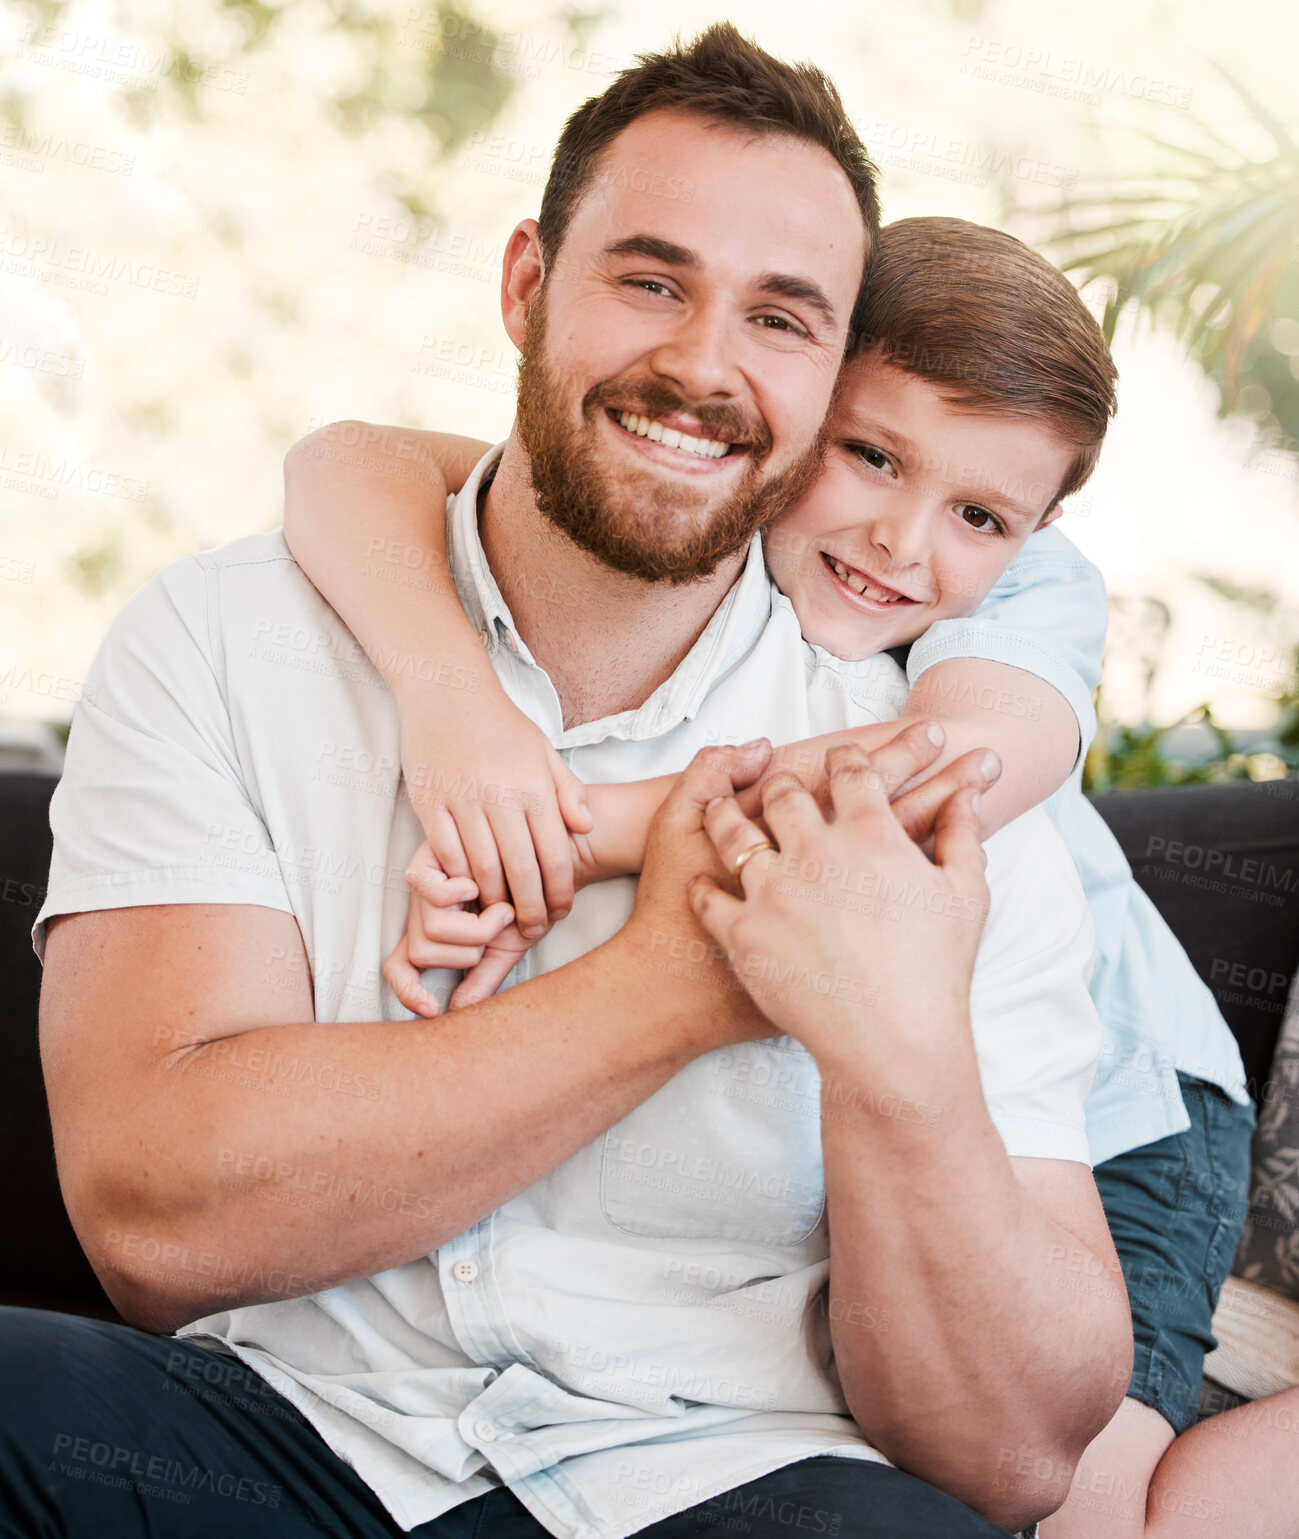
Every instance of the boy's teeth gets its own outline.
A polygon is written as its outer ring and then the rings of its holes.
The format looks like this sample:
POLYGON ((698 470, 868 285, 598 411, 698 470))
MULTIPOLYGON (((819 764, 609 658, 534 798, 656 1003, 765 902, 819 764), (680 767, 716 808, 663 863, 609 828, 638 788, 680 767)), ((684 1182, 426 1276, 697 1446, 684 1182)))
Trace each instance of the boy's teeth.
POLYGON ((725 442, 692 437, 672 428, 663 428, 659 422, 626 411, 618 413, 618 421, 626 430, 687 454, 708 458, 719 458, 725 456, 731 446, 725 442))
POLYGON ((858 574, 849 570, 844 564, 831 557, 831 564, 837 576, 856 592, 877 602, 896 602, 901 595, 887 592, 872 584, 858 574))

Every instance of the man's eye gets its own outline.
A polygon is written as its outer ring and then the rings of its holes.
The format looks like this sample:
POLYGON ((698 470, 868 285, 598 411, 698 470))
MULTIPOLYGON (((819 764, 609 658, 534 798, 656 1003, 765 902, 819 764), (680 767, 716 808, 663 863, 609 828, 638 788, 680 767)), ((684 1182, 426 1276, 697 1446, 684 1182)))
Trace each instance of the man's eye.
POLYGON ((758 317, 759 322, 772 324, 764 325, 763 329, 775 329, 798 335, 807 335, 802 329, 794 325, 785 317, 773 314, 766 314, 758 317))
POLYGON ((659 292, 670 297, 672 291, 664 284, 656 280, 636 279, 626 280, 628 285, 639 289, 659 292))

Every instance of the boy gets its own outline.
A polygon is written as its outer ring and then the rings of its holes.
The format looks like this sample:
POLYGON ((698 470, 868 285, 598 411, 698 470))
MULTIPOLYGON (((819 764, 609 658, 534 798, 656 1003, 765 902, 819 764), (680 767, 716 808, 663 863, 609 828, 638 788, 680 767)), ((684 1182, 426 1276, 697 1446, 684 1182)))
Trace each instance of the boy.
MULTIPOLYGON (((1253 1116, 1236 1047, 1209 994, 1129 872, 1116 843, 1080 791, 1081 757, 1094 726, 1088 685, 1097 682, 1105 615, 1100 577, 1057 532, 1043 533, 1093 469, 1113 403, 1114 371, 1094 320, 1058 272, 1009 236, 950 219, 905 220, 886 229, 873 272, 865 327, 844 367, 821 477, 765 538, 774 605, 791 604, 808 645, 848 659, 909 647, 907 715, 945 718, 950 756, 979 743, 997 748, 1004 770, 984 799, 985 834, 1044 799, 1078 864, 1097 926, 1099 954, 1091 988, 1106 1034, 1087 1113, 1091 1155, 1131 1297, 1137 1353, 1129 1400, 1084 1458, 1074 1490, 1127 1490, 1127 1507, 1079 1501, 1043 1524, 1043 1539, 1145 1532, 1146 1500, 1179 1465, 1168 1444, 1194 1424, 1202 1354, 1212 1343, 1209 1321, 1242 1223, 1253 1116), (1063 398, 1042 383, 1065 372, 1072 386, 1063 398), (1072 446, 1063 481, 1057 473, 1061 444, 1072 446)), ((454 492, 485 446, 430 434, 427 446, 446 474, 376 451, 369 469, 317 457, 330 430, 289 456, 285 536, 303 568, 375 657, 447 656, 486 679, 483 691, 403 693, 403 762, 428 838, 408 876, 416 893, 408 933, 384 970, 396 994, 414 1014, 435 1014, 440 1004, 418 979, 423 967, 469 969, 451 1004, 490 994, 585 882, 639 869, 646 825, 672 779, 586 788, 480 666, 485 642, 503 679, 510 665, 497 638, 474 635, 445 575, 443 535, 428 510, 448 487, 454 492), (420 767, 454 758, 456 774, 421 799, 420 767), (418 584, 393 583, 383 554, 395 551, 418 584), (362 496, 371 510, 363 530, 351 511, 362 496)), ((779 759, 814 778, 830 741, 872 740, 865 730, 785 747, 779 759)), ((686 454, 718 452, 625 412, 618 425, 686 454)))

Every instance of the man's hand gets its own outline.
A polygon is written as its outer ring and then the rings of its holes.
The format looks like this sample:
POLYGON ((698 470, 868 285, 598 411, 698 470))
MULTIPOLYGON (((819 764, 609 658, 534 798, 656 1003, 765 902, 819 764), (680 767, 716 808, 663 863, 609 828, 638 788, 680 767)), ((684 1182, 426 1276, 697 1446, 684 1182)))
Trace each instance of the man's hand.
POLYGON ((873 757, 854 745, 831 749, 827 757, 832 814, 829 820, 795 776, 776 774, 763 782, 763 813, 775 848, 761 849, 769 834, 741 811, 733 795, 721 794, 705 806, 704 826, 723 866, 731 871, 745 850, 760 848, 742 867, 742 899, 724 889, 712 874, 700 874, 690 883, 691 904, 702 926, 721 946, 764 1014, 816 1054, 853 1046, 863 1033, 889 1033, 900 1021, 965 1019, 974 962, 988 901, 973 791, 951 790, 933 818, 934 861, 918 850, 889 803, 887 789, 920 749, 897 738, 873 757))
MULTIPOLYGON (((758 1018, 748 993, 727 964, 727 948, 704 927, 685 889, 693 877, 705 878, 719 891, 738 892, 733 872, 738 849, 723 859, 704 825, 704 809, 709 803, 752 788, 769 767, 773 750, 765 739, 739 748, 712 747, 698 753, 660 808, 652 824, 634 912, 622 934, 640 960, 649 980, 671 978, 677 988, 694 984, 702 990, 700 1025, 720 1034, 711 1047, 773 1034, 758 1018)), ((942 801, 959 791, 988 784, 981 753, 968 754, 898 802, 902 815, 892 814, 900 838, 929 839, 942 801)), ((896 790, 935 759, 943 743, 942 729, 921 721, 897 733, 872 756, 873 771, 882 787, 896 790)), ((797 778, 786 775, 763 785, 794 786, 810 801, 797 778)), ((771 836, 766 829, 750 821, 749 844, 771 836)), ((924 867, 927 860, 911 845, 911 852, 924 867)))
POLYGON ((478 888, 469 876, 450 876, 427 839, 408 863, 404 876, 411 893, 406 930, 383 965, 383 975, 399 1001, 416 1015, 431 1019, 441 1013, 437 998, 424 987, 420 976, 425 968, 446 968, 467 971, 450 1002, 454 1008, 491 996, 532 943, 521 936, 509 903, 477 904, 478 888))
POLYGON ((699 751, 653 817, 633 913, 620 936, 640 962, 649 988, 658 982, 683 991, 693 986, 700 996, 698 1015, 700 1030, 716 1037, 699 1052, 776 1033, 753 1007, 726 964, 725 954, 701 927, 686 896, 689 880, 703 871, 720 880, 727 875, 703 826, 704 805, 721 795, 729 796, 758 778, 772 754, 770 741, 763 739, 739 747, 714 746, 699 751))

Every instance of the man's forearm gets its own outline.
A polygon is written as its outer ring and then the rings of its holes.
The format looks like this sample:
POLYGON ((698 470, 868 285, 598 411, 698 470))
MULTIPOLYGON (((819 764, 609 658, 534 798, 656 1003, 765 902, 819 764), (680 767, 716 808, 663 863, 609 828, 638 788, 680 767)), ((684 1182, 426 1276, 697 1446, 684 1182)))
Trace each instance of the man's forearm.
POLYGON ((968 1023, 956 1021, 942 1034, 927 1020, 924 1045, 911 1040, 905 1058, 887 1065, 858 1056, 823 1067, 822 1124, 831 1251, 828 1311, 838 1370, 846 1399, 865 1435, 899 1466, 942 1487, 1005 1526, 1017 1529, 1050 1511, 1066 1493, 1074 1460, 1112 1413, 1127 1381, 1123 1360, 1130 1332, 1123 1284, 1021 1189, 983 1101, 968 1023), (1064 1291, 1056 1284, 1076 1280, 1066 1260, 1081 1249, 1088 1258, 1089 1291, 1064 1291), (1027 1467, 1048 1472, 1034 1490, 1004 1474, 1027 1467))
MULTIPOLYGON (((596 951, 480 1005, 429 1021, 257 1025, 170 1053, 116 1108, 113 1126, 95 1135, 93 1152, 61 1140, 60 1165, 78 1233, 116 1304, 133 1320, 165 1331, 221 1307, 309 1292, 410 1262, 457 1235, 564 1161, 646 1098, 697 1054, 714 1046, 707 1033, 752 1007, 735 989, 712 1010, 698 988, 646 986, 645 963, 616 937, 596 951)), ((68 1074, 61 1096, 94 1100, 95 1064, 68 1074)), ((83 1130, 88 1124, 71 1110, 57 1124, 83 1130)), ((46 1040, 55 1043, 58 1020, 49 1021, 46 1040)))

